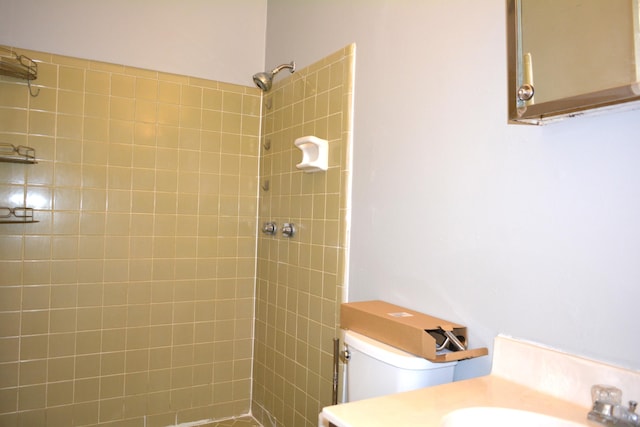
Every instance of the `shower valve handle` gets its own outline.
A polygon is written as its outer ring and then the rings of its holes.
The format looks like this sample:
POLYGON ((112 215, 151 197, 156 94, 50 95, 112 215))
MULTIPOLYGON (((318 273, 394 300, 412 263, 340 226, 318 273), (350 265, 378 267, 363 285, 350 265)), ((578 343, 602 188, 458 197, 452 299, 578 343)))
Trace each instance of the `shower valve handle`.
POLYGON ((282 233, 284 237, 293 237, 296 231, 295 225, 292 223, 284 223, 282 229, 282 233))
POLYGON ((262 228, 262 232, 265 234, 271 235, 275 235, 277 231, 277 226, 275 222, 265 222, 262 228))

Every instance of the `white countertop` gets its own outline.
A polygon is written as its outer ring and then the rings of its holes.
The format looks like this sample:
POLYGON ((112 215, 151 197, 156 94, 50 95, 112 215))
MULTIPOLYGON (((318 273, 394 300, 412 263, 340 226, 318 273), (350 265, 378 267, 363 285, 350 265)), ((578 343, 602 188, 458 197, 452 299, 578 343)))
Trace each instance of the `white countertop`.
POLYGON ((586 418, 590 408, 562 400, 493 375, 482 377, 375 398, 326 407, 322 410, 322 417, 338 427, 409 427, 413 426, 430 427, 438 427, 445 415, 454 410, 469 407, 499 407, 531 411, 579 423, 586 426, 600 426, 586 418))

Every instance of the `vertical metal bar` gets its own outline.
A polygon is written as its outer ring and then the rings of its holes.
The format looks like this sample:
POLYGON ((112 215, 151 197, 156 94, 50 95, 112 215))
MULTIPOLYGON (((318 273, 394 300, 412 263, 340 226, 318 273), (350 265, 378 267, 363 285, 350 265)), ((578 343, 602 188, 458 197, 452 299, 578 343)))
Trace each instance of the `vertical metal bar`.
POLYGON ((338 392, 339 370, 339 338, 334 338, 333 341, 334 346, 333 349, 333 380, 332 401, 333 406, 338 403, 338 392))

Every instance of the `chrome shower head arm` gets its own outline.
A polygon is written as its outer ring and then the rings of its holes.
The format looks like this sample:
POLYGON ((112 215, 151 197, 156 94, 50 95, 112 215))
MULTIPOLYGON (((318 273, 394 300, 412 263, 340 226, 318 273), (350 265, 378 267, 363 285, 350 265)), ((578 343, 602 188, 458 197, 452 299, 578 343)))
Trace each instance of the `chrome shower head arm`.
POLYGON ((274 75, 284 69, 289 69, 291 73, 294 73, 295 71, 295 63, 293 60, 291 63, 287 64, 283 64, 278 66, 271 71, 272 75, 274 75))

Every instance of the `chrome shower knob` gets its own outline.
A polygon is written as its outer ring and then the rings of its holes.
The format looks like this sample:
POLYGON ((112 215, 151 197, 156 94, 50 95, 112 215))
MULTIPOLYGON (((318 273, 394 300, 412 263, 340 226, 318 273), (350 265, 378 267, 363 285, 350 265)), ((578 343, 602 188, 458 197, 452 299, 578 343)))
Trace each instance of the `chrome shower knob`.
POLYGON ((282 233, 284 237, 293 237, 296 231, 295 225, 292 223, 284 223, 282 229, 282 233))
POLYGON ((277 231, 277 226, 275 222, 266 222, 263 224, 262 231, 263 233, 269 235, 275 235, 277 231))

